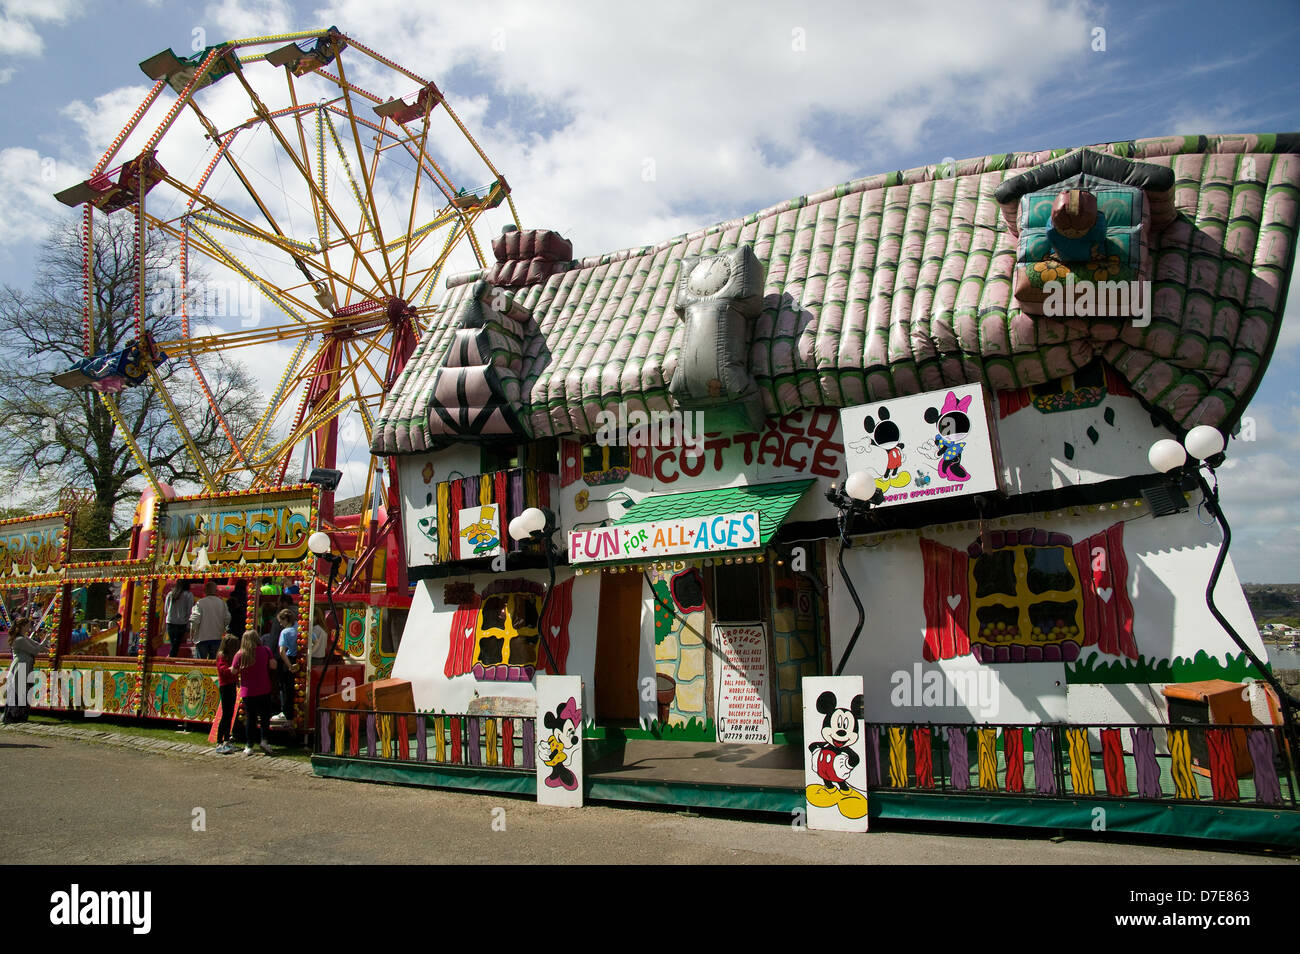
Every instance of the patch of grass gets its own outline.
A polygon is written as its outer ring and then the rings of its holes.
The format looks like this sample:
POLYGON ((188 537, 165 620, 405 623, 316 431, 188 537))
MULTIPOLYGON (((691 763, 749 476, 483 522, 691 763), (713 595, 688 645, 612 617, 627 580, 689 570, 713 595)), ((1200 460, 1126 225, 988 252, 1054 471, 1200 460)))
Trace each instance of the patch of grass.
POLYGON ((1235 682, 1262 678, 1262 674, 1247 660, 1244 653, 1228 657, 1226 663, 1200 649, 1192 658, 1178 657, 1171 660, 1151 660, 1140 656, 1137 661, 1129 659, 1102 662, 1102 654, 1095 654, 1087 659, 1066 665, 1067 684, 1181 683, 1217 679, 1235 682))
POLYGON ((693 717, 684 723, 661 723, 657 720, 651 720, 648 728, 630 727, 621 730, 624 738, 631 739, 645 739, 712 742, 718 739, 712 718, 703 721, 693 717))

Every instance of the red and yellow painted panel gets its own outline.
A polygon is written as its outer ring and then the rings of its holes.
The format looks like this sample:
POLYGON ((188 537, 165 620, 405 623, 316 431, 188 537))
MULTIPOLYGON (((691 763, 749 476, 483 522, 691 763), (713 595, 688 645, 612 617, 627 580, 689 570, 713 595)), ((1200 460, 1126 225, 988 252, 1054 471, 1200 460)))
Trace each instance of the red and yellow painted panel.
POLYGON ((103 710, 106 714, 129 716, 139 715, 140 701, 140 683, 137 666, 132 660, 132 664, 112 667, 102 665, 98 666, 104 673, 104 687, 103 710))
POLYGON ((216 668, 199 668, 181 665, 160 665, 146 674, 144 717, 173 719, 178 721, 209 722, 215 719, 219 700, 216 668))
POLYGON ((178 498, 164 503, 158 519, 155 564, 158 573, 192 571, 202 552, 213 569, 252 565, 299 564, 310 561, 307 543, 314 524, 316 496, 311 488, 298 487, 268 492, 208 495, 178 498))
POLYGON ((0 586, 33 586, 59 582, 68 547, 68 513, 59 512, 30 517, 0 521, 0 586))

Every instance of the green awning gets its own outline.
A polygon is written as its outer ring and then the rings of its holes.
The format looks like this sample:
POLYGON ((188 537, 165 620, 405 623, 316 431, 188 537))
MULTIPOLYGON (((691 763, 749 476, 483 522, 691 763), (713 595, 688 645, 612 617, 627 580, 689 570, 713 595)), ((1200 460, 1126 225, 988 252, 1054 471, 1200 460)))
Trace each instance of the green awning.
POLYGON ((815 483, 815 478, 774 483, 731 487, 654 496, 646 498, 630 507, 612 526, 646 523, 663 520, 710 516, 753 511, 759 513, 760 535, 760 550, 768 545, 787 516, 808 488, 815 483))

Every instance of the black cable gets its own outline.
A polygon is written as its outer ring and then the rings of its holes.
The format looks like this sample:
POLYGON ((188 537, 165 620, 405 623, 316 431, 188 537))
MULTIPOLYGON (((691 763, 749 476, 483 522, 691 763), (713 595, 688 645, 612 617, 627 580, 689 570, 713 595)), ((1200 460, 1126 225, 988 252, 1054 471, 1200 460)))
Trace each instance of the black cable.
MULTIPOLYGON (((339 633, 341 628, 333 595, 333 586, 336 574, 341 561, 338 556, 331 554, 331 569, 327 585, 327 597, 330 607, 330 614, 334 623, 334 633, 327 654, 321 677, 317 680, 314 693, 312 709, 314 715, 319 716, 319 699, 321 687, 330 668, 336 667, 337 663, 333 662, 336 652, 339 633)), ((311 666, 311 647, 309 638, 308 645, 308 677, 310 680, 311 666)), ((309 726, 309 730, 315 727, 309 726)))
POLYGON ((848 509, 841 509, 838 519, 838 523, 841 543, 837 556, 837 560, 841 576, 845 583, 858 612, 858 621, 850 640, 835 671, 836 676, 841 676, 865 623, 865 610, 858 595, 844 564, 843 554, 845 550, 851 548, 851 541, 846 531, 849 514, 848 509))
POLYGON ((1295 709, 1300 705, 1300 701, 1287 692, 1265 664, 1257 658, 1219 609, 1214 601, 1214 592, 1227 557, 1231 539, 1231 531, 1218 501, 1217 476, 1215 488, 1211 488, 1198 466, 1194 472, 1206 505, 1219 524, 1223 537, 1207 586, 1205 596, 1207 606, 1214 617, 1278 695, 1282 709, 1284 728, 1291 746, 1293 757, 1295 752, 1300 750, 1295 737, 1295 709))

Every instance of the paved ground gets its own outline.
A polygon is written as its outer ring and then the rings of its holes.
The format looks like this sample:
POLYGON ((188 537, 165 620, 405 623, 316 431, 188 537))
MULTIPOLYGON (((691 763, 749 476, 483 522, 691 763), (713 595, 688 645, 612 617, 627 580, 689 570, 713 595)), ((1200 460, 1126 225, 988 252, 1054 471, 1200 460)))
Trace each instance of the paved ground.
POLYGON ((1288 863, 1288 858, 1083 839, 1052 843, 1045 834, 1021 838, 945 832, 874 831, 866 837, 798 831, 782 820, 591 806, 576 810, 545 809, 526 799, 316 779, 305 762, 262 756, 213 756, 206 746, 100 734, 94 730, 30 725, 0 729, 0 797, 7 809, 26 804, 31 811, 0 813, 0 835, 9 863, 441 863, 813 863, 906 864, 910 863, 1187 864, 1288 863), (196 832, 198 815, 207 828, 196 832))

